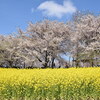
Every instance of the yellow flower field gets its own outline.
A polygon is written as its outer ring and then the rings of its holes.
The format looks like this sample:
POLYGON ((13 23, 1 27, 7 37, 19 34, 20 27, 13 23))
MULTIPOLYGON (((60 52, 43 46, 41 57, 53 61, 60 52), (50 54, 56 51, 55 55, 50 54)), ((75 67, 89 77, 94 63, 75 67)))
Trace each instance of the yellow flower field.
POLYGON ((100 68, 78 68, 60 69, 5 69, 1 68, 0 71, 0 100, 64 100, 84 98, 91 97, 96 98, 100 98, 100 68))

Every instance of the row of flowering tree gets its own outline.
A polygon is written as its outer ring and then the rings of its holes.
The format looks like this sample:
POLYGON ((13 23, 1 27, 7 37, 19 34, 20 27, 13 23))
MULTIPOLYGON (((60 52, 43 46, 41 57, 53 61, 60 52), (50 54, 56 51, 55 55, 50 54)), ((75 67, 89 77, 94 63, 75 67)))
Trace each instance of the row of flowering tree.
POLYGON ((29 68, 40 67, 44 68, 65 67, 75 66, 77 67, 82 66, 80 67, 89 66, 99 66, 100 62, 100 15, 96 16, 92 14, 82 14, 78 13, 76 14, 75 14, 72 20, 66 23, 61 23, 63 22, 45 20, 41 22, 38 22, 34 24, 33 23, 29 23, 29 25, 26 30, 27 31, 21 31, 23 30, 19 29, 17 34, 15 35, 4 36, 0 36, 0 66, 3 67, 8 67, 25 68, 29 68), (65 60, 66 59, 61 56, 64 55, 69 56, 73 59, 70 62, 65 60))

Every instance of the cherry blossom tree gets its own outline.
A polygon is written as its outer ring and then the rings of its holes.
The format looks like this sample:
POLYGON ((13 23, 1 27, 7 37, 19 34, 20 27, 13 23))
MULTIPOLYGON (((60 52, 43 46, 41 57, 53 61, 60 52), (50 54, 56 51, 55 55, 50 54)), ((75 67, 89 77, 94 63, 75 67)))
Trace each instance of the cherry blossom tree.
POLYGON ((20 35, 20 37, 22 37, 26 42, 26 40, 30 42, 25 43, 27 44, 27 47, 25 48, 29 48, 26 50, 31 53, 32 56, 33 54, 34 59, 38 61, 38 63, 40 63, 44 68, 48 67, 52 67, 53 68, 55 66, 54 61, 55 63, 55 59, 56 59, 60 56, 59 54, 65 51, 61 48, 62 43, 64 46, 63 42, 66 37, 66 41, 69 35, 68 30, 68 28, 66 24, 55 21, 44 20, 46 21, 39 22, 35 24, 30 23, 28 27, 26 32, 24 34, 23 31, 20 35))
POLYGON ((76 60, 76 66, 78 66, 80 59, 90 59, 90 60, 92 64, 91 66, 93 66, 93 60, 96 55, 96 53, 99 53, 100 56, 100 37, 99 39, 100 35, 100 16, 95 16, 92 14, 77 14, 79 15, 75 16, 74 20, 71 24, 70 26, 72 27, 71 32, 72 30, 71 39, 73 43, 73 49, 72 51, 74 56, 76 60))

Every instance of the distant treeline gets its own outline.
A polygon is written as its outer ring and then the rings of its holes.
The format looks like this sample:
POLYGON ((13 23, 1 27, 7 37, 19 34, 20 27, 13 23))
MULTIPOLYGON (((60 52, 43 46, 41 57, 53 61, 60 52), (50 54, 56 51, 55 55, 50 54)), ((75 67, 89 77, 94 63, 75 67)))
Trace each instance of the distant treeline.
POLYGON ((75 66, 77 67, 100 66, 100 15, 95 16, 95 15, 88 13, 82 14, 84 13, 75 13, 71 21, 67 21, 67 23, 60 22, 56 21, 45 20, 41 22, 38 22, 34 24, 33 23, 29 23, 29 25, 26 30, 27 31, 22 31, 20 28, 17 33, 13 35, 5 36, 0 36, 0 67, 23 68, 33 68, 37 67, 42 68, 53 68, 58 67, 58 68, 62 67, 66 67, 66 68, 75 66), (68 61, 67 61, 61 56, 65 55, 74 60, 68 61))

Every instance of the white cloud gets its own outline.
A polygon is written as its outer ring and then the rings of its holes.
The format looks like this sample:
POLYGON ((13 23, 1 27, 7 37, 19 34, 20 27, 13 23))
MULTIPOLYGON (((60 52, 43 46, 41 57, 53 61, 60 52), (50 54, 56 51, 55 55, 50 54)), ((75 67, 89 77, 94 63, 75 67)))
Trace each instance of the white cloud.
POLYGON ((64 15, 67 14, 71 14, 75 12, 76 12, 76 8, 71 1, 65 1, 64 0, 63 5, 61 5, 53 1, 46 1, 42 3, 38 6, 38 8, 37 9, 42 11, 43 14, 47 16, 56 17, 60 18, 64 15))

